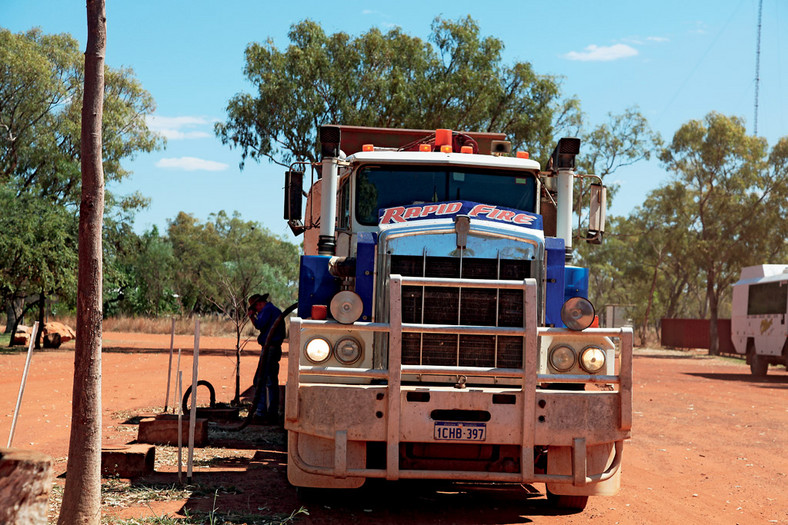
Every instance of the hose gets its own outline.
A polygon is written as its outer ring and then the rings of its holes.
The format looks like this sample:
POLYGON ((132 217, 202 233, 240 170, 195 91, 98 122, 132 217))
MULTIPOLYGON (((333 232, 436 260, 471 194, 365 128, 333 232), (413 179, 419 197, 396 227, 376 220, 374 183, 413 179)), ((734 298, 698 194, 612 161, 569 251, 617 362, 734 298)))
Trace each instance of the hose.
MULTIPOLYGON (((215 408, 215 403, 216 397, 215 390, 212 384, 206 380, 198 380, 197 386, 205 386, 208 388, 210 397, 210 408, 215 408)), ((189 397, 192 390, 192 386, 190 385, 184 394, 182 401, 182 413, 185 414, 189 412, 188 403, 189 397)))
POLYGON ((233 431, 240 431, 247 427, 252 421, 254 417, 256 408, 260 400, 262 392, 266 385, 262 384, 262 378, 265 362, 264 357, 269 348, 273 334, 278 326, 299 304, 296 302, 283 311, 279 317, 275 321, 269 330, 266 340, 259 358, 254 380, 255 390, 252 406, 247 416, 241 424, 236 426, 221 427, 222 430, 233 431))

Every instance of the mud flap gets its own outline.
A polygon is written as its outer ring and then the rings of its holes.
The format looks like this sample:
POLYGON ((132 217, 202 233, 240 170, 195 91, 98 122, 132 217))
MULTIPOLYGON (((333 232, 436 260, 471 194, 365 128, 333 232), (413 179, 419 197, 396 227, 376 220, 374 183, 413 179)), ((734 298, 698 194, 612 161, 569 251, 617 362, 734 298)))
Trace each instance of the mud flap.
POLYGON ((287 470, 289 483, 297 487, 348 489, 361 487, 366 479, 362 477, 340 477, 349 468, 364 468, 366 460, 366 448, 364 442, 348 441, 346 433, 338 432, 337 439, 334 440, 288 431, 288 465, 287 470))
MULTIPOLYGON (((574 484, 568 483, 546 483, 547 490, 558 495, 600 495, 611 496, 616 494, 620 487, 621 467, 606 481, 574 484)), ((615 448, 613 443, 608 443, 586 447, 585 465, 578 465, 574 472, 577 473, 577 469, 583 469, 589 476, 604 472, 613 462, 615 455, 615 448)), ((573 475, 573 451, 573 447, 550 447, 547 456, 547 475, 573 475)), ((583 454, 575 454, 575 461, 579 463, 583 454)))

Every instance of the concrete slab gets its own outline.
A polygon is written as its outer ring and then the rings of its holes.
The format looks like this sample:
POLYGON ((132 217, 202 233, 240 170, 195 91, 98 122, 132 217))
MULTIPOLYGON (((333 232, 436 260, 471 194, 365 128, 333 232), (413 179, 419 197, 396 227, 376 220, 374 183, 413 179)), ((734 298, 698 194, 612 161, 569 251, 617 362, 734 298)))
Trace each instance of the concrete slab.
POLYGON ((155 453, 155 447, 147 444, 129 444, 127 445, 105 445, 102 449, 102 477, 109 477, 134 478, 153 473, 154 469, 155 453))
MULTIPOLYGON (((139 424, 137 441, 141 443, 159 444, 166 445, 178 445, 178 426, 177 415, 161 414, 153 418, 145 418, 141 420, 139 424)), ((208 420, 203 418, 197 418, 196 421, 194 442, 195 446, 203 446, 207 444, 208 438, 208 420)), ((185 448, 188 445, 189 433, 189 419, 185 416, 182 421, 182 443, 185 448)))

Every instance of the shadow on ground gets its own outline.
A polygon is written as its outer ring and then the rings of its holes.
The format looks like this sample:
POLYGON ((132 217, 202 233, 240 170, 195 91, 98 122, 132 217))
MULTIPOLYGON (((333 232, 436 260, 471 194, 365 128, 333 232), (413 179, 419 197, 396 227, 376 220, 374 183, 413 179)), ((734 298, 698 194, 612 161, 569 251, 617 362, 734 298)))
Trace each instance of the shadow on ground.
POLYGON ((782 373, 776 370, 770 370, 771 374, 763 377, 756 377, 749 373, 737 373, 689 372, 685 374, 695 377, 701 377, 707 379, 722 381, 749 383, 764 388, 788 389, 788 374, 782 373))
POLYGON ((634 354, 632 359, 670 359, 675 360, 682 359, 686 359, 690 360, 699 359, 699 357, 695 355, 691 354, 634 354))
POLYGON ((205 486, 229 487, 229 493, 223 494, 220 488, 217 497, 193 496, 185 503, 181 512, 196 515, 208 514, 215 508, 221 516, 252 521, 270 519, 282 520, 302 508, 308 512, 307 523, 336 523, 390 524, 395 523, 470 524, 532 523, 535 516, 558 516, 564 514, 549 506, 545 497, 519 486, 474 485, 417 481, 412 480, 392 482, 375 480, 356 490, 298 491, 286 482, 286 457, 260 452, 250 461, 247 472, 218 472, 195 475, 195 482, 205 486), (273 467, 280 475, 274 480, 262 480, 254 474, 257 469, 273 467))
MULTIPOLYGON (((215 517, 235 523, 257 523, 286 522, 292 516, 296 523, 343 524, 351 523, 376 524, 391 523, 473 524, 533 523, 535 516, 558 516, 569 514, 549 506, 546 497, 531 486, 461 483, 405 480, 399 481, 371 480, 358 490, 320 490, 298 491, 287 482, 287 460, 284 429, 269 427, 250 427, 247 431, 259 431, 268 434, 281 433, 277 440, 269 440, 269 446, 261 447, 252 455, 219 458, 194 472, 192 483, 197 488, 178 511, 180 515, 215 517), (297 514, 302 507, 309 514, 297 514)), ((158 472, 145 478, 146 483, 177 484, 177 473, 158 472)), ((211 446, 224 446, 221 442, 211 446)))

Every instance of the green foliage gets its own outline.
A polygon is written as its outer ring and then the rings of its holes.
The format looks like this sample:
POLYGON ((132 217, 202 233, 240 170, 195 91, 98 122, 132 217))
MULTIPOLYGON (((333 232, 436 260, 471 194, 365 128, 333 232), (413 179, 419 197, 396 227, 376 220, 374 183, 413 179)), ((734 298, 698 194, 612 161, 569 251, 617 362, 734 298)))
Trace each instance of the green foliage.
POLYGON ((289 35, 291 45, 281 52, 270 39, 264 44, 252 43, 247 47, 245 74, 256 90, 255 94, 239 93, 228 102, 228 122, 217 124, 215 129, 222 142, 241 149, 243 166, 247 158, 259 161, 264 157, 286 166, 295 159, 315 161, 317 157, 317 130, 320 125, 332 123, 355 125, 423 129, 449 128, 461 130, 505 132, 516 149, 529 149, 537 159, 550 153, 555 129, 580 125, 579 105, 575 99, 561 100, 559 81, 551 76, 536 74, 528 62, 507 65, 502 62, 503 42, 495 37, 481 37, 478 23, 468 16, 454 22, 435 18, 429 43, 408 35, 396 28, 384 33, 375 28, 355 38, 341 32, 327 35, 318 23, 307 20, 292 26, 289 35))
MULTIPOLYGON (((27 193, 48 197, 56 203, 74 206, 78 204, 80 188, 80 131, 84 58, 75 39, 69 35, 45 35, 37 28, 26 33, 14 34, 7 30, 0 30, 0 134, 0 182, 9 184, 18 194, 27 193)), ((163 139, 146 128, 144 117, 156 109, 152 97, 141 86, 130 69, 114 69, 107 67, 105 73, 104 117, 102 126, 104 175, 107 181, 119 181, 129 173, 121 167, 121 160, 132 157, 140 151, 148 152, 163 145, 163 139)))
MULTIPOLYGON (((75 39, 68 34, 48 35, 37 29, 17 34, 0 28, 0 186, 3 203, 1 254, 10 264, 4 264, 0 278, 0 302, 10 297, 24 297, 33 293, 56 294, 72 303, 76 294, 75 271, 77 255, 76 220, 81 188, 80 143, 84 72, 84 57, 75 39)), ((128 69, 113 69, 108 66, 105 70, 105 91, 102 129, 104 174, 107 181, 118 181, 130 174, 121 167, 121 161, 141 152, 147 152, 163 145, 163 139, 150 131, 143 118, 155 110, 153 100, 128 69)), ((135 209, 146 203, 138 194, 119 199, 107 193, 106 206, 109 232, 120 228, 112 219, 113 215, 122 214, 126 223, 135 209)), ((116 264, 109 249, 106 264, 112 266, 116 264)))
POLYGON ((153 316, 180 313, 180 304, 174 290, 174 257, 172 247, 168 239, 160 235, 156 226, 139 236, 132 231, 129 223, 112 223, 110 228, 105 228, 105 253, 111 254, 104 275, 104 316, 111 316, 121 313, 134 315, 153 316))
POLYGON ((741 267, 783 260, 788 256, 788 224, 784 219, 788 210, 788 138, 782 138, 770 151, 764 139, 747 135, 741 119, 710 112, 703 120, 693 120, 683 125, 659 155, 666 168, 675 175, 673 180, 650 193, 644 204, 633 211, 628 218, 615 223, 615 234, 623 245, 616 258, 610 253, 605 260, 611 264, 618 281, 607 285, 622 290, 627 303, 635 304, 635 319, 644 324, 662 317, 710 317, 714 322, 729 306, 728 298, 731 285, 737 280, 741 267))
POLYGON ((295 298, 295 286, 298 273, 298 248, 274 235, 257 223, 242 220, 237 213, 230 217, 224 211, 212 215, 209 221, 201 223, 193 216, 182 212, 169 223, 168 234, 173 250, 175 262, 174 285, 185 310, 195 312, 219 311, 228 313, 238 311, 245 317, 247 297, 256 291, 270 292, 273 302, 285 303, 295 298))
POLYGON ((736 281, 741 266, 759 263, 785 252, 784 240, 788 231, 788 226, 783 219, 788 207, 788 169, 785 164, 785 138, 767 156, 768 146, 764 139, 747 135, 743 122, 737 118, 711 113, 702 121, 690 121, 677 131, 671 144, 661 152, 660 158, 688 193, 677 212, 686 216, 689 227, 687 232, 692 242, 693 261, 711 281, 710 293, 718 295, 736 281))
POLYGON ((193 312, 218 312, 233 322, 236 336, 236 377, 234 402, 240 403, 240 361, 242 332, 248 321, 248 298, 255 292, 268 292, 273 303, 288 304, 295 299, 299 256, 298 247, 275 236, 256 222, 242 220, 237 213, 231 217, 222 211, 212 215, 209 221, 201 223, 191 215, 181 212, 169 225, 168 233, 173 249, 175 264, 174 284, 185 310, 193 312))
MULTIPOLYGON (((578 158, 577 172, 583 174, 592 174, 600 177, 607 187, 607 195, 608 205, 612 204, 618 189, 618 185, 609 181, 609 176, 622 167, 628 166, 644 160, 649 160, 653 152, 661 147, 662 140, 659 134, 651 130, 646 119, 636 107, 626 109, 622 114, 608 114, 608 122, 596 126, 590 132, 584 133, 580 128, 578 132, 582 141, 582 150, 578 158)), ((574 208, 577 219, 577 232, 583 231, 584 215, 589 208, 589 183, 580 184, 575 183, 574 208)), ((580 243, 579 247, 583 255, 588 251, 580 247, 585 243, 580 243)))
POLYGON ((204 223, 183 211, 170 221, 166 235, 161 235, 156 227, 139 236, 132 231, 129 223, 121 220, 110 220, 105 231, 105 251, 110 262, 105 273, 105 315, 124 314, 150 316, 175 313, 190 314, 219 313, 236 322, 239 334, 248 320, 246 301, 251 294, 260 291, 269 292, 274 301, 288 303, 294 299, 298 267, 298 248, 272 234, 256 222, 244 221, 237 213, 230 217, 223 210, 204 223))
POLYGON ((76 217, 66 208, 27 194, 18 196, 6 185, 0 185, 0 208, 3 212, 0 216, 0 250, 4 263, 0 267, 0 297, 22 297, 43 292, 47 294, 57 294, 67 297, 74 294, 76 282, 77 244, 77 228, 76 217))

